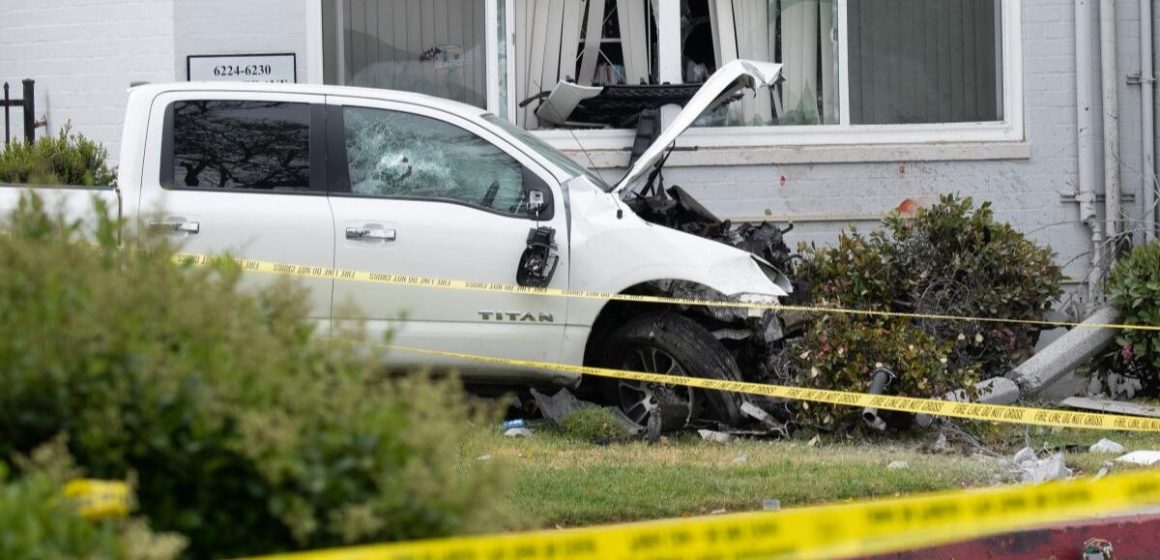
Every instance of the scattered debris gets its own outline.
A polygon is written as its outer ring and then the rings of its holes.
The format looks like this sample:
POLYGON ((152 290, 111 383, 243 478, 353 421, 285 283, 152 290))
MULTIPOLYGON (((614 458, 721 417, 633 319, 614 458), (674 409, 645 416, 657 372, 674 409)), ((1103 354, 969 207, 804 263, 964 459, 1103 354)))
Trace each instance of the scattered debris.
POLYGON ((484 454, 476 458, 476 460, 481 461, 489 461, 492 459, 492 455, 488 454, 484 454))
POLYGON ((1109 541, 1097 538, 1092 538, 1085 541, 1081 560, 1111 560, 1114 558, 1113 553, 1113 546, 1109 541))
POLYGON ((1114 463, 1111 461, 1106 461, 1097 473, 1093 478, 1095 480, 1101 479, 1108 474, 1114 467, 1114 463))
POLYGON ((1121 454, 1125 452, 1125 447, 1118 443, 1103 437, 1100 441, 1090 447, 1089 451, 1093 453, 1098 453, 1121 454))
POLYGON ((742 453, 732 460, 732 464, 737 465, 745 464, 748 460, 748 454, 742 453))
POLYGON ((502 429, 505 431, 510 430, 516 428, 526 428, 527 424, 525 420, 521 418, 516 419, 507 420, 502 423, 502 429))
MULTIPOLYGON (((559 427, 563 427, 565 419, 573 413, 582 409, 598 407, 595 403, 578 400, 570 390, 563 388, 550 396, 533 389, 530 392, 537 406, 543 415, 555 425, 559 427)), ((614 407, 602 407, 610 412, 615 419, 633 436, 639 435, 645 431, 645 427, 638 424, 630 419, 621 411, 614 407)))
POLYGON ((931 454, 946 454, 953 453, 954 449, 949 444, 945 433, 940 432, 936 440, 932 443, 924 443, 919 446, 919 450, 931 454))
POLYGON ((1063 453, 1055 453, 1044 459, 1039 459, 1035 451, 1027 446, 1016 453, 1013 459, 1015 473, 1019 475, 1023 483, 1038 483, 1069 478, 1073 477, 1073 471, 1066 467, 1063 453))
POLYGON ((893 461, 887 465, 887 469, 892 470, 897 470, 906 469, 910 467, 907 461, 897 460, 893 461))
POLYGON ((763 510, 768 511, 776 511, 781 509, 780 499, 769 498, 771 499, 764 499, 762 503, 763 510))
POLYGON ((529 429, 525 428, 512 428, 505 431, 504 434, 505 437, 529 438, 533 436, 533 434, 529 429))
POLYGON ((725 508, 721 508, 719 509, 713 510, 709 513, 712 515, 718 515, 727 513, 727 509, 725 508))
POLYGON ((698 433, 704 441, 710 441, 718 443, 728 443, 736 440, 738 438, 731 434, 723 432, 705 429, 698 429, 698 433))
MULTIPOLYGON (((888 369, 884 368, 879 368, 874 371, 869 393, 872 395, 878 395, 883 394, 890 384, 896 378, 895 374, 888 369)), ((887 427, 887 423, 879 416, 877 408, 868 407, 863 409, 862 414, 862 418, 866 425, 877 431, 885 431, 887 427)))
POLYGON ((739 409, 744 414, 757 420, 769 429, 769 434, 787 438, 789 437, 788 424, 779 421, 766 411, 748 401, 744 401, 739 409))
POLYGON ((812 438, 811 438, 807 444, 808 447, 813 447, 817 445, 820 441, 820 435, 816 435, 812 438))
POLYGON ((1116 461, 1130 463, 1145 466, 1150 466, 1160 464, 1160 451, 1155 451, 1139 450, 1127 454, 1117 458, 1116 461))
POLYGON ((1117 414, 1148 417, 1160 417, 1160 407, 1097 398, 1079 397, 1071 397, 1064 400, 1059 404, 1067 407, 1117 414))

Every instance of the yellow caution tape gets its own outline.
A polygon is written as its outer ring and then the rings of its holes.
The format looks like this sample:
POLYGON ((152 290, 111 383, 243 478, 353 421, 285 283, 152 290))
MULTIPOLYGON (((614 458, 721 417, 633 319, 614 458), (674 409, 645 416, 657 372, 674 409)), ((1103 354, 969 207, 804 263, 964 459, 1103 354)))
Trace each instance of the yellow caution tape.
MULTIPOLYGON (((747 382, 685 377, 439 351, 395 346, 396 350, 492 363, 672 385, 677 385, 855 407, 884 409, 910 413, 1020 424, 1103 430, 1160 432, 1160 419, 1081 412, 1072 412, 980 403, 948 401, 889 395, 874 395, 828 390, 769 385, 747 382)), ((532 288, 493 283, 472 282, 350 270, 315 266, 295 265, 183 253, 176 256, 179 262, 197 266, 206 266, 223 262, 233 262, 245 271, 285 275, 436 288, 669 304, 785 310, 914 318, 1020 323, 1047 326, 1160 330, 1159 326, 1076 323, 852 310, 834 308, 769 304, 639 295, 617 294, 548 288, 532 288)))
POLYGON ((1147 432, 1160 432, 1160 419, 1085 412, 1073 412, 970 402, 959 402, 890 395, 876 395, 830 390, 771 385, 750 382, 679 376, 487 356, 383 344, 363 343, 398 351, 527 368, 556 371, 660 384, 675 385, 861 408, 873 408, 920 414, 1007 423, 1069 428, 1147 432))
POLYGON ((64 495, 73 501, 79 514, 89 519, 122 518, 127 516, 131 508, 132 494, 128 484, 123 482, 88 479, 76 479, 66 483, 63 490, 64 495))
POLYGON ((1150 470, 1112 476, 1099 480, 1054 482, 1033 486, 1025 485, 974 491, 932 493, 911 497, 786 510, 659 521, 597 527, 379 545, 270 556, 258 560, 602 560, 817 559, 888 553, 1014 531, 1080 516, 1089 517, 1129 508, 1160 503, 1160 471, 1150 470))
POLYGON ((186 253, 175 255, 178 262, 195 266, 206 266, 223 262, 234 262, 245 271, 302 277, 321 278, 404 286, 513 294, 679 305, 790 311, 896 318, 1013 324, 1057 328, 1076 328, 1160 331, 1160 325, 1135 325, 1111 323, 1083 323, 1060 321, 947 315, 839 308, 833 307, 751 303, 735 301, 597 292, 569 289, 524 287, 499 283, 438 279, 410 275, 368 272, 328 267, 288 264, 186 253))

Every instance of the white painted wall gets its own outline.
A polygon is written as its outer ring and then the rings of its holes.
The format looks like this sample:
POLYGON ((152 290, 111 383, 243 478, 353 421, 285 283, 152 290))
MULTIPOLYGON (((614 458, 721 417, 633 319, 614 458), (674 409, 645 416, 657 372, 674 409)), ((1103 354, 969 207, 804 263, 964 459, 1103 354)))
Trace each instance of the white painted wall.
POLYGON ((306 27, 305 4, 299 0, 174 0, 175 49, 174 74, 170 79, 186 81, 186 56, 191 55, 288 53, 296 53, 297 76, 299 82, 306 82, 306 27))
MULTIPOLYGON (((14 97, 20 97, 20 80, 27 77, 36 80, 38 117, 47 116, 50 134, 71 121, 73 130, 106 144, 113 159, 117 157, 128 86, 135 81, 169 81, 173 75, 173 0, 0 0, 0 81, 10 81, 14 97)), ((22 135, 20 109, 12 112, 14 138, 22 135)))

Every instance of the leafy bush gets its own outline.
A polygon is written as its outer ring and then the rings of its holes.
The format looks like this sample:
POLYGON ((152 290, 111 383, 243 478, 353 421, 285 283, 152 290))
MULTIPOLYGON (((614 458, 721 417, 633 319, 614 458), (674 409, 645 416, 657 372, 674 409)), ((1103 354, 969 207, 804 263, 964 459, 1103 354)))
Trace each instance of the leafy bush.
POLYGON ((71 453, 91 476, 117 479, 136 472, 141 510, 155 528, 189 536, 193 557, 226 557, 372 541, 435 537, 494 528, 500 522, 493 499, 505 486, 497 465, 465 461, 471 421, 494 422, 485 412, 472 412, 457 380, 391 379, 377 371, 378 353, 315 340, 302 289, 286 282, 255 293, 238 289, 241 273, 232 262, 205 269, 174 266, 172 247, 143 240, 124 252, 115 243, 117 224, 103 217, 93 234, 46 212, 38 199, 24 199, 11 219, 12 235, 0 236, 0 364, 0 459, 35 448, 60 433, 67 434, 71 453), (82 239, 85 235, 98 239, 96 246, 82 239))
POLYGON ((13 142, 0 152, 0 183, 88 186, 112 186, 115 182, 115 174, 107 165, 108 154, 104 146, 81 135, 74 133, 66 126, 55 136, 44 136, 31 143, 13 142))
MULTIPOLYGON (((1160 325, 1160 241, 1135 248, 1117 262, 1108 280, 1106 294, 1110 302, 1123 313, 1122 322, 1126 324, 1155 326, 1160 325)), ((1111 371, 1139 379, 1146 393, 1152 395, 1160 394, 1160 331, 1120 330, 1112 350, 1097 360, 1096 369, 1103 375, 1111 371)))
MULTIPOLYGON (((1038 319, 1060 293, 1062 274, 1049 249, 1038 247, 1009 225, 995 222, 989 202, 976 207, 971 199, 945 195, 930 209, 919 209, 914 217, 896 213, 884 219, 885 228, 865 236, 855 231, 841 234, 835 247, 803 249, 806 259, 798 273, 811 284, 814 303, 841 308, 954 316, 1038 319)), ((976 379, 997 376, 1032 353, 1039 329, 1025 325, 972 321, 884 319, 876 316, 830 316, 815 322, 800 345, 792 349, 812 386, 848 390, 866 390, 874 362, 887 363, 900 378, 893 391, 915 396, 928 396, 970 386, 976 379)))
POLYGON ((175 535, 158 535, 150 531, 147 524, 139 519, 93 521, 81 518, 75 511, 75 506, 60 492, 64 483, 79 474, 63 445, 63 440, 58 439, 34 451, 30 458, 16 458, 25 475, 15 480, 7 480, 6 467, 0 463, 0 558, 28 560, 83 560, 99 558, 103 560, 170 560, 177 557, 186 544, 184 539, 175 535))
MULTIPOLYGON (((959 389, 971 391, 979 376, 976 368, 954 368, 947 358, 962 341, 940 341, 921 329, 902 320, 878 321, 854 318, 849 315, 835 314, 824 316, 811 324, 801 342, 794 350, 800 353, 794 356, 798 372, 796 386, 841 390, 864 393, 869 392, 874 371, 884 367, 897 375, 888 388, 889 393, 915 396, 940 395, 959 389)), ((813 404, 801 407, 799 416, 809 424, 822 429, 846 429, 860 412, 852 408, 813 404)))

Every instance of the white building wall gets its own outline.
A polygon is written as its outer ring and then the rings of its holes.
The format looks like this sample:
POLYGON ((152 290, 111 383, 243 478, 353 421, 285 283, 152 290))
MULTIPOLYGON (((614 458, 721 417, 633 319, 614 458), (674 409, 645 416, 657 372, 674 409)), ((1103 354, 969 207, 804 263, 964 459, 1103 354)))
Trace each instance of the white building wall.
MULTIPOLYGON (((117 158, 128 87, 135 81, 167 81, 172 79, 173 49, 173 0, 0 0, 0 80, 11 84, 13 98, 21 95, 20 79, 29 78, 36 80, 36 118, 47 117, 48 133, 55 133, 70 121, 73 130, 106 144, 113 159, 117 158)), ((16 138, 23 135, 21 110, 14 108, 12 132, 16 138)))
POLYGON ((295 53, 298 82, 306 82, 306 26, 305 3, 300 0, 175 0, 174 13, 176 46, 174 67, 177 72, 170 78, 181 82, 187 79, 186 62, 187 55, 295 53))

